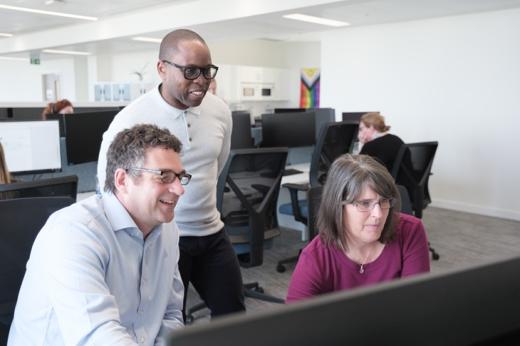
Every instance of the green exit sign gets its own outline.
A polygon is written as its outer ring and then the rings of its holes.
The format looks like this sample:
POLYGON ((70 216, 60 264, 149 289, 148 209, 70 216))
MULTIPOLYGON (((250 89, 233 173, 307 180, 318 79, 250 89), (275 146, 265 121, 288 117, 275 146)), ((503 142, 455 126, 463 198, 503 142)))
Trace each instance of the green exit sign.
POLYGON ((30 64, 39 65, 40 65, 40 56, 39 52, 31 52, 30 55, 30 64))

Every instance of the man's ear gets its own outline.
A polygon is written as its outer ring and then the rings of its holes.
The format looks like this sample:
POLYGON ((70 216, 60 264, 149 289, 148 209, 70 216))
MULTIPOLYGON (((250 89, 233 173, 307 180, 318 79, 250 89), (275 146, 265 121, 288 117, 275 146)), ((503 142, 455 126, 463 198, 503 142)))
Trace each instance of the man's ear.
POLYGON ((157 65, 157 71, 161 79, 162 79, 166 72, 166 67, 164 63, 160 60, 158 60, 157 65))
POLYGON ((114 184, 117 192, 127 192, 127 188, 128 180, 132 178, 128 175, 128 173, 123 169, 119 168, 115 171, 114 176, 114 184))

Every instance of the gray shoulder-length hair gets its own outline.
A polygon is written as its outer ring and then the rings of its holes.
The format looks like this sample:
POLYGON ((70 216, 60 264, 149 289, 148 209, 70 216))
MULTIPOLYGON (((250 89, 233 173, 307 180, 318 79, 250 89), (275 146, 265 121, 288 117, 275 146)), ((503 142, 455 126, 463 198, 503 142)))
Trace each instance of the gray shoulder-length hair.
POLYGON ((369 187, 383 198, 394 199, 379 240, 382 243, 389 243, 394 237, 396 224, 399 220, 400 202, 400 196, 393 179, 385 167, 372 157, 365 155, 353 155, 347 154, 339 157, 331 165, 323 191, 319 210, 317 223, 322 241, 328 245, 334 245, 345 251, 348 247, 343 219, 344 204, 356 201, 362 193, 364 187, 369 187))

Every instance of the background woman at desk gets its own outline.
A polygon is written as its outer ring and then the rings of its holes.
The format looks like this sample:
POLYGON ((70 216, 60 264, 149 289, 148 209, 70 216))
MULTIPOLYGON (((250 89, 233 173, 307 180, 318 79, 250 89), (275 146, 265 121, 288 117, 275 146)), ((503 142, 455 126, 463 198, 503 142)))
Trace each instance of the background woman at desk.
POLYGON ((0 184, 8 184, 12 182, 12 178, 7 166, 7 165, 4 152, 3 147, 0 142, 0 184))
POLYGON ((65 99, 63 99, 54 103, 50 102, 42 112, 42 119, 46 121, 48 113, 49 114, 70 114, 74 112, 74 109, 72 104, 69 100, 65 99))
POLYGON ((365 154, 376 158, 387 167, 388 171, 391 171, 398 152, 401 146, 404 142, 397 136, 389 133, 390 127, 385 124, 385 118, 379 113, 371 112, 363 115, 360 120, 358 135, 358 139, 362 146, 360 154, 365 154))
POLYGON ((373 284, 429 271, 429 255, 426 234, 421 221, 415 217, 399 213, 400 206, 399 195, 392 177, 384 167, 371 157, 364 155, 345 155, 338 158, 331 166, 323 192, 318 218, 319 236, 314 238, 302 252, 291 279, 288 291, 287 302, 293 302, 321 294, 373 284))

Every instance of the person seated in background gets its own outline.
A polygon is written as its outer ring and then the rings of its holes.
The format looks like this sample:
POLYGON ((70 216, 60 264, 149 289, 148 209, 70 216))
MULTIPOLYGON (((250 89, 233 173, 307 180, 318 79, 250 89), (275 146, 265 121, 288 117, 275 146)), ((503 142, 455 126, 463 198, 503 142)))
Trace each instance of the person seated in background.
POLYGON ((315 237, 303 250, 291 278, 286 299, 288 303, 331 292, 369 285, 421 273, 429 272, 430 268, 427 238, 423 225, 420 220, 412 216, 400 213, 400 204, 399 193, 391 176, 383 166, 370 156, 346 154, 335 160, 330 169, 325 183, 318 215, 319 236, 315 237))
MULTIPOLYGON (((0 142, 0 184, 8 184, 13 183, 16 181, 15 180, 11 175, 8 168, 2 144, 0 142)), ((0 192, 0 200, 6 199, 15 198, 16 194, 13 192, 0 192)))
POLYGON ((0 142, 0 184, 8 184, 12 182, 12 178, 7 166, 7 165, 3 148, 2 144, 0 142))
POLYGON ((46 121, 48 113, 49 114, 71 114, 75 111, 74 110, 72 103, 68 100, 67 99, 63 99, 55 102, 56 103, 50 102, 44 109, 42 113, 42 119, 46 121))
POLYGON ((162 339, 162 335, 183 326, 182 310, 184 288, 178 268, 179 250, 179 232, 173 220, 175 207, 191 177, 183 168, 180 159, 181 142, 167 130, 141 124, 119 132, 108 149, 105 190, 102 195, 95 195, 52 214, 38 235, 33 245, 20 291, 8 340, 9 345, 154 345, 162 339))
POLYGON ((358 139, 362 146, 359 154, 369 155, 376 158, 391 172, 395 160, 401 146, 404 143, 398 136, 388 133, 391 127, 386 125, 384 117, 377 112, 370 112, 363 115, 360 120, 358 135, 358 139))

